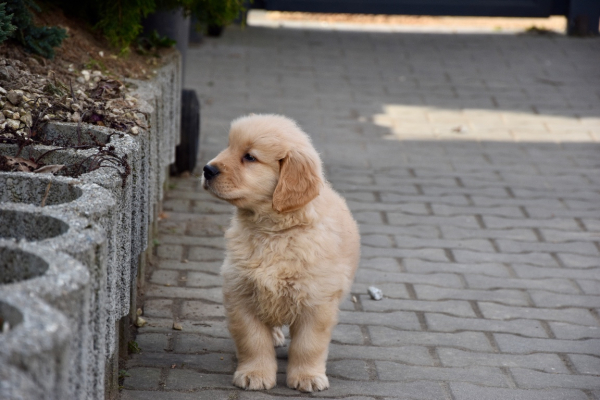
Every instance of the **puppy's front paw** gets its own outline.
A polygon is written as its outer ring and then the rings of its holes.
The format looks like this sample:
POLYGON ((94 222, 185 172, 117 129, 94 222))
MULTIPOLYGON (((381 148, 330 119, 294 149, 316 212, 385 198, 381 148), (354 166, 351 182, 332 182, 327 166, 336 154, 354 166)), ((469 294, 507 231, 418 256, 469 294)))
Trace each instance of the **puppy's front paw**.
POLYGON ((276 383, 276 374, 260 370, 248 371, 242 371, 238 370, 234 373, 233 382, 234 385, 247 390, 267 390, 273 388, 276 383))
POLYGON ((272 330, 272 335, 273 339, 274 347, 283 347, 285 344, 285 337, 283 332, 281 328, 279 327, 274 327, 272 330))
POLYGON ((288 376, 287 381, 288 387, 304 392, 308 392, 319 391, 324 390, 329 388, 329 382, 327 376, 324 374, 317 374, 313 375, 305 374, 294 374, 288 376))

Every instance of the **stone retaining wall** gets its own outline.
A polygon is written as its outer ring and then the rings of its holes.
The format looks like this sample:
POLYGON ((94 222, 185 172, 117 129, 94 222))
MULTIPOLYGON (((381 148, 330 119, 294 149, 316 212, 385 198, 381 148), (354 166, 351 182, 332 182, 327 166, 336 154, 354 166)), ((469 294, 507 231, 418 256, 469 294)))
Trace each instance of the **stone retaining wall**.
MULTIPOLYGON (((82 125, 83 137, 77 133, 77 124, 51 123, 45 134, 72 143, 89 136, 88 131, 101 142, 110 144, 118 155, 127 159, 131 172, 124 181, 118 167, 92 169, 87 159, 95 150, 76 150, 38 146, 25 148, 20 157, 37 157, 51 150, 43 159, 46 164, 81 164, 85 172, 77 178, 18 172, 0 174, 0 319, 5 322, 0 334, 0 399, 100 399, 117 397, 118 355, 123 351, 131 318, 135 317, 138 276, 142 275, 152 248, 151 237, 158 215, 170 164, 174 162, 174 152, 180 136, 181 68, 178 55, 157 71, 156 77, 150 82, 132 81, 141 111, 147 115, 151 128, 134 136, 95 126, 82 125)), ((15 156, 16 147, 0 144, 0 154, 15 156)))

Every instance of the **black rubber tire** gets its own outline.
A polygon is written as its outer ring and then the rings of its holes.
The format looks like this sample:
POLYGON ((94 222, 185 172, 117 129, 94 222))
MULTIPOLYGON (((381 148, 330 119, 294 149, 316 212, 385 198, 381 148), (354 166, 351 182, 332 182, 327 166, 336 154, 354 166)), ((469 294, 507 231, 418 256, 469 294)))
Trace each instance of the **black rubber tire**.
POLYGON ((195 90, 183 89, 182 92, 181 132, 180 133, 180 143, 176 148, 176 158, 173 172, 180 174, 187 171, 193 172, 197 162, 197 156, 199 148, 200 128, 200 104, 197 96, 195 90))

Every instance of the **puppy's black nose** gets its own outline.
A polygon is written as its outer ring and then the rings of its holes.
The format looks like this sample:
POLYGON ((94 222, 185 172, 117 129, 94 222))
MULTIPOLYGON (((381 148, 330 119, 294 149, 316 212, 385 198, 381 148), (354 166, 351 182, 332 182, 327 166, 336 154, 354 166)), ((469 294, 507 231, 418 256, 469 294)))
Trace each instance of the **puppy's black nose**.
POLYGON ((216 167, 209 164, 208 164, 203 167, 204 175, 204 176, 206 180, 210 180, 216 176, 220 173, 220 170, 216 167))

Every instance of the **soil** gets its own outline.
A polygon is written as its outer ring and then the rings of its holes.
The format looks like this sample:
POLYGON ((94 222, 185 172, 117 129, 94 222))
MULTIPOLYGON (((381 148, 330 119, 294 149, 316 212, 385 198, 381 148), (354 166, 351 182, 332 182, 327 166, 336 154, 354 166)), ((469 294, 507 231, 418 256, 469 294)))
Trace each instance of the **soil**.
POLYGON ((118 55, 105 39, 83 22, 66 17, 59 9, 46 9, 42 14, 35 16, 37 25, 61 26, 67 30, 68 36, 56 50, 56 56, 51 60, 31 54, 14 41, 9 40, 0 45, 0 143, 15 144, 19 147, 14 155, 0 155, 0 171, 16 171, 58 174, 76 176, 81 173, 81 165, 61 166, 49 166, 38 160, 26 160, 19 157, 23 148, 30 145, 43 144, 67 148, 95 148, 98 152, 90 159, 95 168, 103 167, 108 162, 119 166, 124 181, 129 173, 129 166, 126 159, 121 159, 110 146, 99 143, 84 146, 80 143, 71 144, 46 140, 43 133, 46 124, 53 121, 75 122, 82 136, 86 135, 85 125, 80 123, 103 126, 134 135, 147 128, 146 116, 137 110, 137 100, 129 94, 129 84, 122 78, 150 79, 165 60, 171 59, 172 49, 157 50, 151 55, 141 55, 132 50, 126 55, 118 55))
POLYGON ((0 45, 0 59, 4 58, 21 61, 27 65, 32 73, 47 76, 49 71, 53 71, 61 81, 67 82, 71 79, 75 80, 81 70, 101 70, 104 75, 120 78, 147 79, 151 78, 155 69, 161 64, 161 56, 174 50, 168 49, 163 49, 158 52, 159 57, 136 54, 134 50, 125 55, 119 55, 119 50, 111 47, 106 39, 98 32, 94 32, 92 28, 84 21, 66 17, 60 9, 50 8, 35 16, 35 25, 59 26, 67 30, 68 36, 59 48, 56 48, 56 55, 52 61, 30 53, 13 41, 9 40, 0 45))

